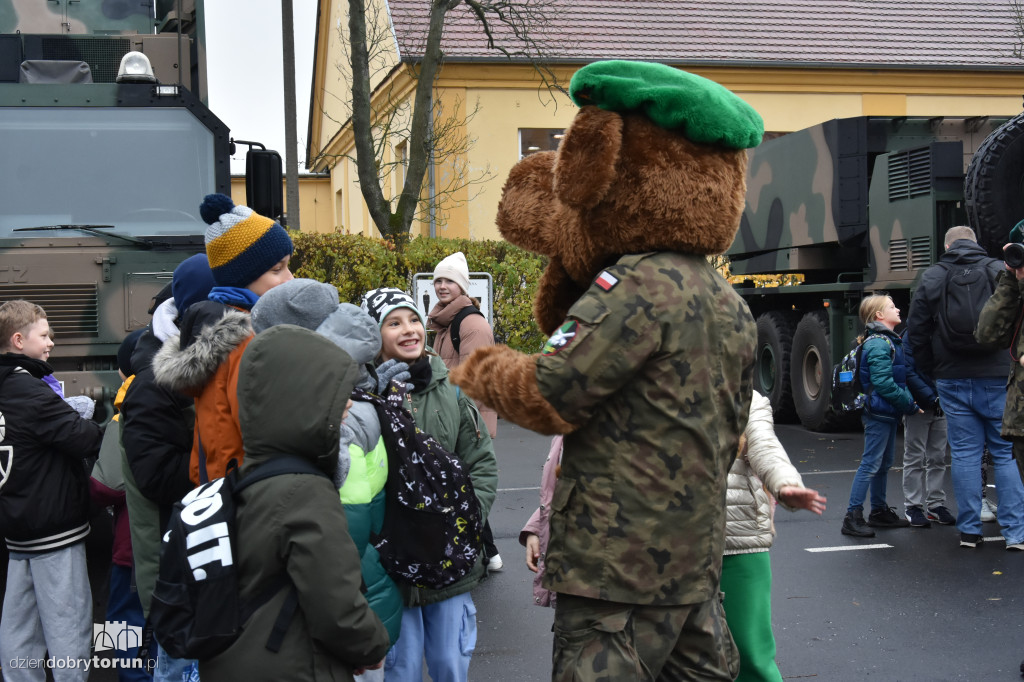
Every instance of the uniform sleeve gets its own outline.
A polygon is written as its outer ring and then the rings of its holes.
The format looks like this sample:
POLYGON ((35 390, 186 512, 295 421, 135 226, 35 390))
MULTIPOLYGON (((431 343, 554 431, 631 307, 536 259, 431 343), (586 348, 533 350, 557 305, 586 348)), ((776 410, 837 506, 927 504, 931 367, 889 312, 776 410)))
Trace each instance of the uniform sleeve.
POLYGON ((909 390, 898 385, 893 376, 892 349, 888 341, 881 338, 873 338, 865 342, 862 358, 867 363, 872 387, 875 392, 892 405, 900 413, 908 413, 912 411, 914 401, 909 390))
POLYGON ((998 276, 995 290, 980 314, 975 336, 978 342, 1002 349, 1010 348, 1022 308, 1021 285, 1010 271, 1004 270, 998 276))
POLYGON ((492 441, 486 427, 472 399, 460 391, 458 397, 459 419, 459 430, 456 445, 456 453, 467 466, 474 489, 485 519, 496 497, 498 475, 496 458, 492 441))
POLYGON ((282 516, 281 551, 286 561, 286 570, 297 590, 299 602, 311 636, 324 650, 355 667, 373 664, 382 660, 390 644, 387 632, 380 620, 370 608, 361 590, 362 578, 358 551, 349 534, 347 521, 336 490, 330 482, 319 477, 303 476, 282 496, 278 507, 282 516))
POLYGON ((644 285, 629 267, 618 265, 603 271, 617 281, 607 290, 595 283, 570 309, 568 319, 549 340, 537 362, 536 376, 541 393, 565 421, 580 425, 590 419, 596 407, 627 384, 661 344, 662 334, 644 285))

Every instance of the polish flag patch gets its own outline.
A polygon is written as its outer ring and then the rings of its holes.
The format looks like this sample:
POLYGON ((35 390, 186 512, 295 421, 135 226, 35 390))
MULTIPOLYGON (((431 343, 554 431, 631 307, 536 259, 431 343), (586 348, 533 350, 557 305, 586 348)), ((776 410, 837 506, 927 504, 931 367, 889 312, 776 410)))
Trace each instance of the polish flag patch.
POLYGON ((610 291, 618 284, 619 279, 606 271, 602 271, 595 280, 595 283, 605 291, 610 291))

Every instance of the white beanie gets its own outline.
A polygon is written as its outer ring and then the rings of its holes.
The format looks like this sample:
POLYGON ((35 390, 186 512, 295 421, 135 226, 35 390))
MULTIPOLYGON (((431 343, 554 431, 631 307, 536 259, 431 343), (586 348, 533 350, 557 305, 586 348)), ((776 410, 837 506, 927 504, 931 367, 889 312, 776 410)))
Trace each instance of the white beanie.
POLYGON ((460 251, 450 255, 442 260, 436 267, 433 273, 434 279, 441 278, 446 278, 454 282, 460 286, 463 293, 468 295, 469 287, 469 274, 467 262, 464 254, 460 251))

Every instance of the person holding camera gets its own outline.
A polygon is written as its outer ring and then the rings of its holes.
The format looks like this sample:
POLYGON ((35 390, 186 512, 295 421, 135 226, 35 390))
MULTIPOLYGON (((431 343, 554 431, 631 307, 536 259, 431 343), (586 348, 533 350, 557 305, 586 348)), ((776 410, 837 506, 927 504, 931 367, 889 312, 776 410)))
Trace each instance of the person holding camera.
MULTIPOLYGON (((951 475, 958 508, 957 524, 962 548, 975 548, 983 545, 981 513, 982 495, 982 458, 986 445, 991 454, 1000 501, 999 517, 1008 550, 1024 550, 1024 486, 1012 460, 1011 443, 999 436, 1007 398, 1004 386, 1011 362, 1003 350, 1009 343, 1009 336, 1001 346, 990 342, 989 337, 1000 336, 993 328, 985 338, 974 333, 996 287, 997 278, 1005 279, 1004 266, 998 259, 989 257, 969 226, 949 228, 944 239, 945 251, 936 263, 924 272, 913 298, 908 319, 909 338, 917 369, 935 380, 941 406, 946 415, 951 458, 951 475)), ((1018 294, 1014 320, 1021 309, 1018 294)))
MULTIPOLYGON (((1012 455, 1016 462, 1018 478, 1024 479, 1024 361, 1024 340, 1021 333, 1021 321, 1024 317, 1024 259, 1024 221, 1020 221, 1010 233, 1011 243, 1004 246, 1005 269, 998 276, 994 293, 983 309, 979 319, 976 337, 980 343, 990 344, 1000 349, 1009 349, 1009 356, 1012 361, 1009 380, 1006 385, 1006 400, 1002 419, 1001 436, 1011 442, 1012 455)), ((1000 499, 999 521, 1003 522, 1006 503, 1000 487, 1000 499)), ((997 479, 997 489, 1001 485, 997 479)))

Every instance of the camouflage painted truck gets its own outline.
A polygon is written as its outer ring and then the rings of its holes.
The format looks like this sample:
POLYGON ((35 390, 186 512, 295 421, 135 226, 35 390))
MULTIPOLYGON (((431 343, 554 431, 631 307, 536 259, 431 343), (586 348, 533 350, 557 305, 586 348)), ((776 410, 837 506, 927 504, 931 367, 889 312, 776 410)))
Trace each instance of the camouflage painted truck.
POLYGON ((950 226, 970 223, 991 255, 999 256, 1011 227, 1024 216, 1024 117, 1011 118, 865 117, 837 119, 766 141, 751 152, 746 205, 737 237, 728 253, 731 275, 746 278, 735 285, 757 319, 758 347, 754 386, 770 398, 779 421, 798 419, 806 427, 822 431, 850 421, 830 409, 832 367, 850 349, 861 327, 856 311, 863 296, 872 293, 889 293, 905 317, 917 279, 943 252, 942 236, 950 226), (754 275, 801 275, 799 284, 756 287, 754 275))
POLYGON ((147 323, 151 298, 169 282, 173 268, 186 257, 203 249, 204 224, 197 212, 203 195, 214 191, 230 193, 229 130, 204 104, 205 83, 202 8, 195 0, 160 0, 150 3, 15 0, 0 4, 0 235, 0 301, 23 297, 45 307, 57 342, 50 359, 67 392, 109 400, 119 384, 115 352, 126 333, 147 323), (136 50, 147 55, 159 83, 116 82, 123 55, 136 50))

